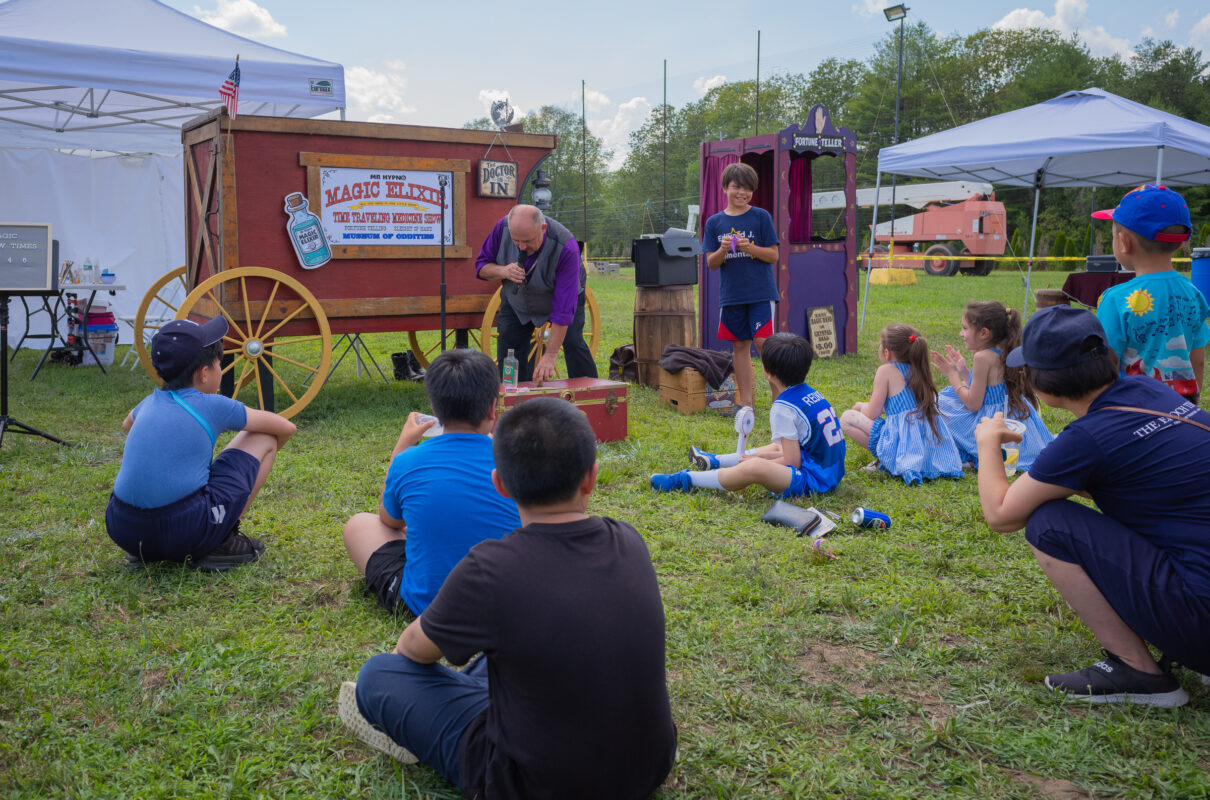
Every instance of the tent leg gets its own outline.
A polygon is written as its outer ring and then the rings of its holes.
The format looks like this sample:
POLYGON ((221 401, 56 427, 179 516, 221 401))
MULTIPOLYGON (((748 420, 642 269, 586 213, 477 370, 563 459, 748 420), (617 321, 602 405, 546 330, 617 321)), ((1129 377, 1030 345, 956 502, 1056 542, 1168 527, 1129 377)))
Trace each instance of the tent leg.
POLYGON ((1157 148, 1156 185, 1162 185, 1162 176, 1163 164, 1164 146, 1160 144, 1157 148))
POLYGON ((870 283, 870 275, 872 268, 872 256, 874 249, 876 225, 877 221, 881 174, 879 170, 876 174, 875 192, 871 223, 869 249, 867 263, 865 287, 862 300, 862 313, 859 328, 859 332, 864 330, 864 328, 870 283))
POLYGON ((1027 267, 1027 276, 1025 282, 1025 295, 1023 305, 1023 318, 1028 318, 1029 302, 1033 264, 1035 252, 1035 243, 1040 194, 1040 187, 1035 187, 1035 193, 1029 251, 1029 257, 1027 267))

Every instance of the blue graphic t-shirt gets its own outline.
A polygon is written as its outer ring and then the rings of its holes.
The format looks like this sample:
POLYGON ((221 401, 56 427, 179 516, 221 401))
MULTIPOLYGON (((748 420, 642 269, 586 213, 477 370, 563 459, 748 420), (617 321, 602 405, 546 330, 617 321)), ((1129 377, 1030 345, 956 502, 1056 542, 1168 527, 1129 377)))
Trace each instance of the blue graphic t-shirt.
POLYGON ((1177 571, 1195 594, 1210 599, 1210 432, 1166 418, 1138 412, 1111 410, 1106 406, 1131 406, 1166 412, 1210 425, 1210 413, 1202 411, 1161 383, 1138 375, 1117 380, 1093 401, 1087 414, 1068 424, 1038 456, 1027 473, 1035 480, 1089 493, 1102 513, 1146 538, 1169 554, 1177 571))
POLYGON ((1210 308, 1202 294, 1188 279, 1173 270, 1139 276, 1106 290, 1099 301, 1097 315, 1107 335, 1107 342, 1121 358, 1123 375, 1144 375, 1160 380, 1182 395, 1193 396, 1198 390, 1189 352, 1203 347, 1210 338, 1210 330, 1207 326, 1210 308))
MULTIPOLYGON (((759 260, 738 251, 734 253, 727 251, 720 272, 720 306, 726 306, 778 300, 773 265, 759 260)), ((702 245, 703 255, 718 250, 722 244, 722 237, 729 235, 742 235, 760 248, 780 244, 773 221, 768 211, 751 205, 742 215, 730 216, 725 211, 714 214, 707 220, 703 230, 702 245)))

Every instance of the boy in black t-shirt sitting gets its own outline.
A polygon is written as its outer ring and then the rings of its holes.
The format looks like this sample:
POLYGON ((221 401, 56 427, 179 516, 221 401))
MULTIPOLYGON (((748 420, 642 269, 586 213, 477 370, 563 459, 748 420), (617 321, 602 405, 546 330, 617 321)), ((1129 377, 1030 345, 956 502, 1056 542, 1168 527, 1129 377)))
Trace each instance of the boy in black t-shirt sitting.
POLYGON ((394 652, 373 657, 363 666, 356 684, 344 683, 340 695, 341 719, 365 742, 404 761, 418 758, 457 785, 468 798, 644 798, 656 790, 672 767, 677 742, 665 683, 664 614, 656 578, 645 543, 633 527, 613 519, 587 516, 586 509, 597 478, 594 435, 584 415, 563 399, 539 398, 518 405, 502 417, 494 433, 495 489, 516 501, 523 527, 505 537, 476 544, 450 574, 430 607, 401 634, 394 652), (460 665, 481 651, 485 655, 460 673, 435 663, 441 658, 460 665))

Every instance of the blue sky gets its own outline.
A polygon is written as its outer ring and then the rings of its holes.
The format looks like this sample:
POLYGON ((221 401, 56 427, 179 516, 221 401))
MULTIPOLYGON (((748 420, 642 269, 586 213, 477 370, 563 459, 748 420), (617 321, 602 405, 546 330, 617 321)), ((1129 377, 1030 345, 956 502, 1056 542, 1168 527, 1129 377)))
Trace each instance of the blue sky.
MULTIPOLYGON (((580 111, 581 78, 586 81, 589 127, 622 157, 627 136, 661 100, 663 60, 668 59, 668 100, 675 106, 697 98, 718 82, 748 79, 755 75, 757 30, 761 31, 761 73, 808 72, 825 57, 867 59, 878 40, 893 28, 883 17, 884 0, 800 0, 796 2, 617 0, 607 3, 458 1, 420 3, 413 0, 166 0, 169 5, 216 25, 271 45, 345 65, 349 119, 457 127, 486 113, 491 100, 504 95, 522 112, 550 103, 580 111)), ((940 33, 969 33, 984 27, 1050 27, 1065 33, 1078 32, 1094 54, 1128 53, 1144 35, 1210 51, 1210 7, 1202 0, 1157 0, 1155 5, 1131 0, 919 0, 909 3, 909 20, 923 20, 940 33)))

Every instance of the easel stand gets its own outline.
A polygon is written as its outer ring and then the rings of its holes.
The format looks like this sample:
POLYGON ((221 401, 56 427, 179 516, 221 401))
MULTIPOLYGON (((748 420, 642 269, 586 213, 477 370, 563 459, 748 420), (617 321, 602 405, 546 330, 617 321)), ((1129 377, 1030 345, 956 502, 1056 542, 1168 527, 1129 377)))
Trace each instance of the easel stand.
POLYGON ((9 319, 9 300, 11 295, 7 293, 0 293, 0 339, 3 343, 3 351, 0 360, 0 444, 2 444, 4 433, 10 429, 16 433, 38 436, 60 444, 68 443, 54 436, 28 426, 8 415, 8 347, 7 343, 9 319))

